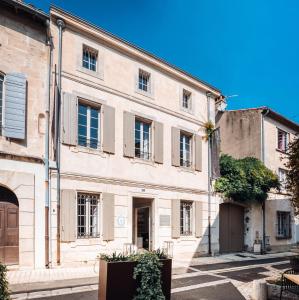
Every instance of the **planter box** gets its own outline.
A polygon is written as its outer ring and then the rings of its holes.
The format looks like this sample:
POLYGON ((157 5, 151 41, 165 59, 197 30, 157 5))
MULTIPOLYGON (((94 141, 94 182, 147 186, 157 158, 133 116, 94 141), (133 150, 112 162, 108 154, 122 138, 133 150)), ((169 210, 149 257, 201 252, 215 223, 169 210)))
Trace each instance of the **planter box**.
MULTIPOLYGON (((133 277, 134 269, 138 262, 107 262, 103 260, 100 260, 99 290, 99 300, 132 300, 136 294, 137 282, 133 277)), ((159 261, 163 264, 161 272, 162 288, 164 296, 166 300, 170 300, 171 294, 171 279, 172 259, 165 259, 159 261)))

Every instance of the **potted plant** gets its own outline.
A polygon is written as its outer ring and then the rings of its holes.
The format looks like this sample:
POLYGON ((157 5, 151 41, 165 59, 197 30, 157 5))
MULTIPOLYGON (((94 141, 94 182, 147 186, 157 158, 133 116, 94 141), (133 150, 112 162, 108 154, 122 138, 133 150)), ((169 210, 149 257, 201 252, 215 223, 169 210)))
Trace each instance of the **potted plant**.
POLYGON ((1 264, 1 261, 0 263, 0 299, 3 300, 8 300, 10 299, 9 292, 8 283, 6 275, 7 269, 5 265, 1 264))
POLYGON ((294 271, 298 271, 299 273, 299 256, 297 255, 298 256, 294 256, 290 258, 290 263, 291 267, 294 271))
POLYGON ((172 260, 168 258, 163 252, 158 250, 158 251, 147 252, 140 254, 135 254, 126 256, 122 254, 102 255, 100 257, 99 295, 99 300, 112 300, 116 299, 129 300, 135 299, 162 300, 170 300, 171 280, 171 272, 172 260))

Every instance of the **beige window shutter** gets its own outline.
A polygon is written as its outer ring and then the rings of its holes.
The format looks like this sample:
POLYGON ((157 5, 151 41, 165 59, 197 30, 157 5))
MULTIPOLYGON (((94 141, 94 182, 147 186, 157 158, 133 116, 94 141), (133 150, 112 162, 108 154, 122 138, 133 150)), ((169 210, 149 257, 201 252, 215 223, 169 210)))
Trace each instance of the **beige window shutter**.
POLYGON ((172 145, 172 165, 175 166, 180 166, 180 131, 178 128, 172 127, 171 131, 172 145))
POLYGON ((176 199, 173 199, 172 202, 172 209, 171 213, 172 219, 172 238, 176 238, 175 239, 180 237, 180 200, 176 199))
POLYGON ((77 145, 77 135, 78 127, 77 122, 78 124, 77 118, 78 120, 77 103, 78 103, 77 98, 75 95, 68 93, 63 93, 62 114, 62 143, 70 145, 77 145))
POLYGON ((72 242, 76 240, 76 230, 77 232, 76 225, 76 191, 74 190, 62 190, 61 192, 61 196, 60 219, 60 229, 61 241, 64 242, 72 242))
POLYGON ((135 136, 135 118, 134 114, 130 113, 131 112, 124 111, 123 118, 123 155, 127 157, 134 157, 135 155, 135 144, 134 140, 135 136))
POLYGON ((201 201, 196 201, 195 204, 195 236, 198 237, 202 237, 202 231, 203 213, 203 206, 201 201))
POLYGON ((104 105, 102 106, 103 126, 103 141, 102 143, 103 151, 109 153, 114 154, 115 152, 115 108, 110 106, 104 105))
POLYGON ((103 230, 102 232, 103 236, 103 240, 107 241, 114 240, 114 194, 110 193, 103 193, 102 196, 102 206, 103 230))
POLYGON ((198 171, 202 171, 202 137, 199 135, 195 135, 195 170, 198 171))
POLYGON ((163 134, 164 127, 162 123, 154 121, 154 162, 162 164, 163 162, 163 152, 164 136, 164 132, 163 134))

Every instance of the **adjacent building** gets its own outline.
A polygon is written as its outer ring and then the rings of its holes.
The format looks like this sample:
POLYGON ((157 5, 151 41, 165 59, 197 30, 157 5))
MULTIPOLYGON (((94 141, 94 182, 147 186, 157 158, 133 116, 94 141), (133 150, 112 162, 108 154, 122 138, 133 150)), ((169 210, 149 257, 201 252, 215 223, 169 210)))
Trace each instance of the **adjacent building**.
POLYGON ((48 99, 48 69, 49 51, 47 30, 50 19, 47 15, 31 6, 15 1, 2 0, 0 4, 0 136, 0 261, 8 265, 13 264, 23 267, 36 268, 45 267, 45 170, 44 166, 45 150, 46 106, 48 99))
MULTIPOLYGON (((290 201, 290 197, 284 188, 284 185, 287 171, 285 165, 287 158, 286 153, 289 141, 293 140, 299 132, 299 124, 297 124, 267 107, 260 107, 260 108, 236 110, 221 112, 217 113, 216 121, 217 125, 220 129, 221 145, 221 152, 232 156, 236 158, 253 157, 260 159, 266 166, 277 174, 281 182, 282 188, 280 192, 271 192, 265 206, 265 224, 266 244, 267 250, 278 251, 282 251, 290 249, 296 242, 296 227, 293 209, 290 201)), ((219 208, 220 224, 220 251, 224 252, 245 250, 250 251, 254 251, 254 245, 260 243, 263 237, 262 220, 262 212, 260 204, 253 204, 249 206, 241 206, 234 203, 222 203, 219 208)))

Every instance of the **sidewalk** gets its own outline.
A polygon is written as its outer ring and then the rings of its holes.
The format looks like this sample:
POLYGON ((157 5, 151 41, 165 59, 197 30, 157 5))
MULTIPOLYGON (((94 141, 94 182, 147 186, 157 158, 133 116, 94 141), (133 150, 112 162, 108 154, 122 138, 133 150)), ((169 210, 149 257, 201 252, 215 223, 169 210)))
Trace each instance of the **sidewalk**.
MULTIPOLYGON (((32 270, 12 270, 8 272, 8 279, 13 299, 25 299, 34 298, 34 295, 49 295, 49 290, 51 295, 68 294, 81 291, 90 291, 98 288, 99 266, 97 262, 94 266, 66 268, 60 267, 50 269, 32 270)), ((263 264, 270 262, 275 262, 296 254, 292 252, 285 252, 276 254, 256 255, 249 253, 242 253, 222 255, 213 257, 206 257, 194 258, 190 261, 182 258, 173 260, 173 279, 192 275, 188 272, 206 273, 220 269, 228 268, 237 270, 242 265, 249 266, 263 264)))

